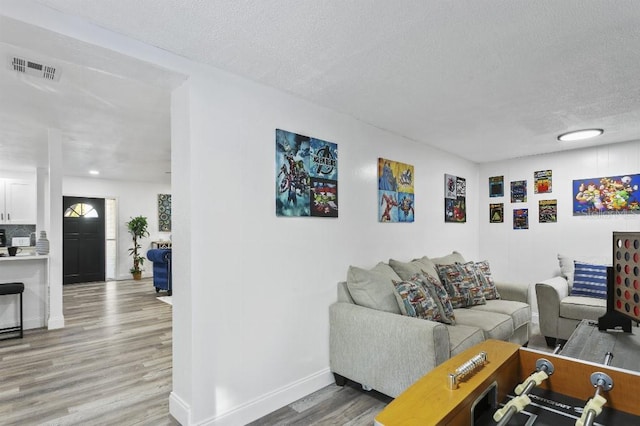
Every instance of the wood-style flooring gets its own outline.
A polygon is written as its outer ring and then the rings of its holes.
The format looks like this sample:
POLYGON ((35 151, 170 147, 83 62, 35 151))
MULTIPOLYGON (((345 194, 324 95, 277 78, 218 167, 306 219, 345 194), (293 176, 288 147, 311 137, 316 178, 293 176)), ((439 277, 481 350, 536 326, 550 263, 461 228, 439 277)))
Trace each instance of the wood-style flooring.
MULTIPOLYGON (((0 340, 0 425, 179 425, 169 413, 168 400, 172 385, 172 343, 171 306, 156 299, 156 294, 149 280, 66 285, 63 290, 66 328, 55 330, 27 330, 23 339, 0 340)), ((252 426, 371 425, 376 416, 392 399, 374 391, 364 391, 358 384, 349 383, 343 387, 330 385, 251 423, 252 426)), ((544 348, 544 339, 534 331, 530 346, 544 348)))
POLYGON ((65 328, 56 330, 37 329, 24 331, 24 339, 0 340, 0 425, 179 425, 169 414, 168 400, 172 385, 172 342, 171 305, 157 300, 155 290, 149 280, 65 285, 63 291, 65 328))

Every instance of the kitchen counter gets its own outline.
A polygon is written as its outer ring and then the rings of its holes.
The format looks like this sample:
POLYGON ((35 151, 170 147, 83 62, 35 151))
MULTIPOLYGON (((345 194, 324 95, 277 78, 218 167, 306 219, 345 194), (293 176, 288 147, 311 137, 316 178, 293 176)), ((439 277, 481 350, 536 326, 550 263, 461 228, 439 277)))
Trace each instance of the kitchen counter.
MULTIPOLYGON (((47 322, 49 302, 48 298, 49 268, 49 256, 29 253, 21 253, 15 256, 0 256, 0 282, 4 283, 13 282, 22 282, 26 286, 23 295, 23 320, 24 329, 29 329, 45 327, 47 322)), ((19 322, 19 296, 1 296, 0 301, 0 328, 14 326, 19 322)))
POLYGON ((0 262, 5 261, 27 260, 42 259, 48 259, 48 255, 26 254, 25 254, 20 253, 15 256, 4 255, 6 256, 0 256, 0 262))

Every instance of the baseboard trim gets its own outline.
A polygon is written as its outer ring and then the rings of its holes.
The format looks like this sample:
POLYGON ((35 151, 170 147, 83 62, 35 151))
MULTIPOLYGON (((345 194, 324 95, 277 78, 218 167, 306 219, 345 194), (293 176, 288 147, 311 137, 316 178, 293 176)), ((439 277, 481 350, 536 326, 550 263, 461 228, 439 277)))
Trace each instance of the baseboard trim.
POLYGON ((64 316, 61 316, 57 317, 49 317, 48 321, 47 322, 47 328, 50 330, 63 328, 65 327, 65 323, 64 316))
POLYGON ((333 383, 333 376, 328 368, 327 368, 290 384, 277 389, 228 411, 219 415, 210 418, 198 423, 198 425, 216 426, 240 424, 246 424, 256 420, 303 397, 308 395, 324 387, 333 383))
POLYGON ((174 392, 172 391, 169 397, 169 411, 172 416, 182 425, 186 426, 191 425, 191 410, 189 404, 188 404, 174 392))

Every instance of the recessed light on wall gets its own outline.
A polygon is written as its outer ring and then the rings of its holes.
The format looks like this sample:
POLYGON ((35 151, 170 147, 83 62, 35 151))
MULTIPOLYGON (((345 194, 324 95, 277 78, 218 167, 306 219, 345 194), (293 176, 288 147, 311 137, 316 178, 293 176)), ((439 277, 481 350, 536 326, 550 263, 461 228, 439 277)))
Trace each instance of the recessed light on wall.
POLYGON ((603 133, 603 129, 586 129, 584 130, 573 131, 562 134, 557 137, 557 140, 562 141, 574 141, 587 139, 599 136, 603 133))
POLYGON ((90 169, 89 174, 94 175, 99 175, 100 173, 99 171, 95 170, 91 170, 90 169))

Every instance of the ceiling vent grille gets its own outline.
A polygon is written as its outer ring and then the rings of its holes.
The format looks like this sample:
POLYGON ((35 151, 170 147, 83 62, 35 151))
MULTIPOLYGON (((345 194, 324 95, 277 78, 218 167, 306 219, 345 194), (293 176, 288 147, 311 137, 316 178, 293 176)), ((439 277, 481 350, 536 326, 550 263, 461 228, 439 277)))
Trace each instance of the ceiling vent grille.
POLYGON ((32 60, 28 60, 17 56, 9 56, 9 67, 14 71, 21 73, 54 81, 59 81, 60 73, 56 67, 40 63, 32 60))

